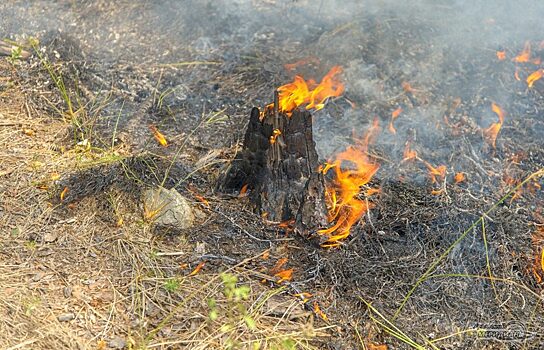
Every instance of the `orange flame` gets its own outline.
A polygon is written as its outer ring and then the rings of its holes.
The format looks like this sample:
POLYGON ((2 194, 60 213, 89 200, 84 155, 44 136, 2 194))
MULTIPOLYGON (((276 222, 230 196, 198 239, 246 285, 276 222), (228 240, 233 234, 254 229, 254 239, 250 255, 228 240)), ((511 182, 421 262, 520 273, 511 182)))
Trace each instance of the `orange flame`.
POLYGON ((529 62, 531 53, 531 49, 530 42, 528 41, 525 42, 524 48, 520 54, 513 59, 514 61, 520 63, 529 62))
POLYGON ((333 164, 335 171, 335 178, 333 186, 327 186, 327 191, 329 206, 329 214, 328 221, 333 224, 330 228, 319 230, 319 234, 329 236, 323 247, 333 247, 339 245, 339 242, 349 236, 351 227, 356 223, 370 206, 367 201, 358 198, 362 186, 368 183, 377 171, 380 165, 372 162, 367 154, 368 146, 372 139, 379 129, 377 118, 372 127, 362 140, 358 140, 354 146, 350 146, 345 150, 337 155, 333 164), (348 169, 341 166, 349 164, 348 169))
POLYGON ((277 283, 281 283, 285 281, 289 281, 292 280, 293 269, 291 268, 292 269, 283 270, 274 274, 274 276, 279 278, 279 281, 278 279, 277 283))
POLYGON ((344 91, 344 86, 336 76, 342 72, 341 66, 334 66, 323 78, 319 84, 312 80, 305 81, 300 75, 295 76, 294 81, 278 88, 279 96, 279 111, 288 114, 298 107, 304 105, 306 110, 314 109, 319 110, 323 108, 327 99, 331 97, 336 97, 341 95, 344 91))
POLYGON ((284 68, 289 71, 295 70, 297 67, 302 66, 308 64, 313 64, 317 65, 321 62, 320 61, 317 57, 311 56, 309 56, 290 64, 284 64, 284 68))
POLYGON ((425 161, 423 161, 427 168, 428 168, 429 174, 433 183, 437 183, 437 177, 441 179, 444 179, 446 172, 447 169, 445 165, 441 165, 435 168, 429 163, 425 161))
POLYGON ((505 112, 496 104, 492 102, 492 111, 496 113, 499 119, 499 122, 491 124, 488 128, 483 130, 483 134, 486 141, 487 142, 492 145, 493 148, 496 148, 496 140, 500 130, 504 121, 505 112))
POLYGON ((402 113, 403 109, 400 107, 397 108, 397 109, 392 112, 392 117, 389 124, 388 129, 392 134, 396 134, 396 130, 394 127, 393 123, 398 116, 402 113))
POLYGON ((282 268, 288 261, 288 258, 280 258, 276 263, 270 270, 271 273, 275 274, 279 272, 282 268))
POLYGON ((462 182, 465 181, 466 177, 464 173, 463 172, 459 172, 455 174, 454 179, 455 183, 457 184, 462 182))
POLYGON ((533 272, 538 284, 542 283, 544 276, 544 227, 540 226, 542 227, 538 227, 531 237, 533 248, 535 258, 533 267, 532 268, 533 272))
POLYGON ((279 223, 278 226, 280 228, 291 230, 293 229, 293 225, 295 224, 295 219, 288 219, 290 220, 286 220, 279 223))
POLYGON ((195 269, 187 276, 192 277, 198 274, 199 273, 206 263, 206 261, 203 261, 199 263, 195 268, 195 269))
POLYGON ((153 135, 156 140, 161 146, 165 147, 169 144, 168 143, 164 135, 153 125, 149 125, 149 129, 152 131, 153 135))
POLYGON ((401 85, 403 89, 406 93, 410 93, 414 91, 414 90, 410 84, 411 83, 409 83, 405 81, 401 83, 401 85))
POLYGON ((497 104, 493 103, 492 104, 492 111, 497 114, 499 118, 499 122, 503 125, 505 113, 497 104))
POLYGON ((60 196, 60 201, 64 201, 64 197, 65 198, 67 193, 69 192, 69 188, 67 187, 65 187, 62 192, 61 191, 59 198, 60 196))
POLYGON ((543 77, 544 73, 544 69, 539 69, 528 76, 526 80, 527 83, 529 88, 531 88, 535 82, 543 77))
POLYGON ((499 61, 505 60, 506 56, 506 52, 503 50, 502 51, 498 51, 497 50, 496 55, 499 61))
POLYGON ((516 67, 514 74, 514 76, 517 81, 521 81, 521 79, 519 75, 519 67, 516 67))
POLYGON ((403 161, 405 161, 418 158, 417 157, 417 152, 411 149, 409 140, 407 141, 405 145, 405 147, 403 155, 403 161))
POLYGON ((310 293, 306 292, 303 292, 299 293, 293 294, 294 297, 296 297, 300 298, 303 303, 307 303, 313 295, 310 293))
POLYGON ((314 312, 321 318, 325 321, 327 322, 328 320, 328 318, 326 314, 322 311, 317 302, 318 301, 314 301, 313 306, 314 312))
POLYGON ((278 129, 274 129, 273 132, 273 134, 271 135, 269 140, 270 144, 275 144, 275 143, 277 139, 281 134, 281 131, 278 129))
POLYGON ((238 196, 239 198, 244 197, 247 195, 248 188, 248 184, 247 183, 243 185, 240 191, 238 196))
POLYGON ((521 63, 527 63, 529 62, 538 65, 542 62, 540 58, 536 58, 531 60, 531 46, 530 41, 526 41, 524 48, 520 54, 513 59, 514 62, 521 63))

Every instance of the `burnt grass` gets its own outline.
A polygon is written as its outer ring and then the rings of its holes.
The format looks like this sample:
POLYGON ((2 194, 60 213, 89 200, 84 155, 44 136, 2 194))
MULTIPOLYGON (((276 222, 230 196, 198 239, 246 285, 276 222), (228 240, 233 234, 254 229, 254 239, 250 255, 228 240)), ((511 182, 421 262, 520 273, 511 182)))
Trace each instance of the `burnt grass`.
MULTIPOLYGON (((76 143, 88 138, 97 149, 117 149, 116 155, 61 167, 61 178, 45 191, 34 189, 25 201, 41 202, 37 210, 11 205, 7 192, 21 172, 2 174, 0 187, 4 190, 0 221, 12 233, 22 220, 41 220, 44 230, 32 230, 12 242, 4 241, 0 256, 5 261, 40 263, 40 254, 21 253, 17 245, 27 241, 51 252, 42 259, 60 259, 73 248, 70 240, 50 243, 43 235, 73 217, 87 218, 86 231, 100 230, 92 239, 93 249, 116 289, 128 298, 134 291, 126 279, 133 267, 147 262, 137 250, 153 248, 164 252, 188 248, 182 257, 164 258, 161 275, 179 276, 179 263, 194 265, 206 260, 206 277, 234 267, 248 280, 260 284, 264 267, 274 263, 250 259, 269 249, 272 259, 288 258, 287 267, 295 269, 292 280, 283 284, 282 296, 297 301, 296 293, 312 293, 311 300, 302 306, 311 312, 315 300, 328 318, 327 322, 314 315, 316 327, 331 325, 326 337, 310 340, 311 347, 327 349, 362 349, 359 334, 369 344, 385 344, 393 350, 411 347, 388 333, 376 321, 385 321, 368 307, 367 302, 423 348, 431 349, 430 340, 452 335, 433 344, 439 349, 538 349, 543 342, 542 267, 535 262, 544 247, 534 234, 543 226, 543 179, 536 177, 516 192, 515 185, 544 168, 544 80, 527 89, 525 78, 541 65, 511 62, 525 44, 517 35, 494 36, 495 32, 510 33, 510 24, 477 21, 468 25, 467 31, 492 39, 472 42, 452 39, 441 30, 449 25, 423 17, 406 19, 391 9, 368 11, 347 20, 340 15, 329 17, 304 2, 251 4, 251 16, 237 8, 225 10, 211 2, 193 2, 187 12, 181 12, 175 2, 162 1, 160 11, 153 5, 118 5, 110 1, 84 2, 78 7, 62 1, 48 9, 66 20, 61 31, 43 30, 49 24, 32 21, 18 25, 9 19, 2 35, 25 43, 24 34, 38 37, 42 51, 84 109, 79 123, 67 123, 65 129, 47 143, 56 149, 74 149, 76 143), (225 169, 240 148, 251 107, 269 104, 274 88, 290 81, 294 74, 282 66, 307 57, 318 57, 296 70, 302 75, 319 79, 332 65, 343 65, 346 93, 313 114, 317 148, 324 161, 353 142, 351 136, 364 134, 376 116, 382 129, 369 151, 381 167, 369 186, 382 189, 378 195, 367 198, 373 205, 339 248, 325 249, 260 217, 245 198, 214 191, 225 169), (111 196, 123 198, 126 220, 139 220, 142 210, 139 191, 158 184, 179 190, 202 214, 194 228, 175 233, 152 229, 147 241, 121 247, 111 237, 121 234, 111 196), (435 166, 447 165, 447 176, 437 184, 432 182, 422 161, 402 161, 407 140, 422 159, 435 166), (498 119, 490 109, 493 101, 507 112, 495 148, 485 142, 482 131, 498 119), (167 148, 159 147, 148 129, 152 123, 171 141, 167 148), (395 122, 396 135, 386 131, 393 110, 400 106, 404 110, 395 122), (207 25, 188 25, 198 16, 208 18, 207 25), (277 26, 277 17, 284 11, 288 25, 277 26), (464 172, 466 181, 454 183, 455 173, 464 172), (507 59, 499 62, 495 51, 506 50, 507 59), (104 45, 104 38, 120 36, 112 45, 104 45), (404 91, 402 82, 409 82, 414 91, 404 91), (70 188, 62 202, 59 196, 63 188, 70 188), (69 17, 79 25, 69 27, 69 17), (513 76, 517 68, 521 81, 513 76)), ((39 57, 34 53, 29 60, 0 68, 21 89, 26 107, 36 116, 46 115, 59 122, 66 105, 39 57)), ((160 294, 154 296, 155 310, 141 318, 134 309, 127 309, 127 324, 139 318, 142 338, 154 329, 184 297, 160 294)), ((27 10, 39 17, 38 5, 25 8, 0 4, 0 13, 15 19, 27 10)), ((177 339, 183 335, 174 327, 157 335, 164 339, 177 339)), ((127 337, 130 327, 117 320, 114 333, 127 337)), ((544 57, 544 51, 534 39, 532 57, 544 57)), ((74 265, 75 257, 62 274, 71 275, 70 269, 93 269, 74 265)), ((266 278, 261 287, 273 289, 279 286, 266 278)), ((446 14, 457 11, 454 5, 438 8, 446 14)), ((36 187, 35 176, 27 180, 36 187)))

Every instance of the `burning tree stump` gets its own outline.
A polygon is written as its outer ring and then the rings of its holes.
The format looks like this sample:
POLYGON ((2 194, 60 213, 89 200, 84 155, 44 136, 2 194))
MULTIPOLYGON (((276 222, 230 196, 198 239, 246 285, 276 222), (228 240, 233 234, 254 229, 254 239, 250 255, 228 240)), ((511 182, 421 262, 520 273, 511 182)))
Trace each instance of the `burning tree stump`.
POLYGON ((312 115, 307 111, 295 109, 290 116, 278 111, 278 93, 276 92, 274 106, 265 108, 262 115, 257 107, 252 109, 242 149, 229 168, 219 188, 228 191, 238 191, 245 186, 248 190, 250 199, 257 210, 269 220, 279 222, 294 220, 295 230, 306 236, 327 224, 327 211, 325 201, 325 185, 323 175, 318 171, 319 165, 312 129, 312 115))

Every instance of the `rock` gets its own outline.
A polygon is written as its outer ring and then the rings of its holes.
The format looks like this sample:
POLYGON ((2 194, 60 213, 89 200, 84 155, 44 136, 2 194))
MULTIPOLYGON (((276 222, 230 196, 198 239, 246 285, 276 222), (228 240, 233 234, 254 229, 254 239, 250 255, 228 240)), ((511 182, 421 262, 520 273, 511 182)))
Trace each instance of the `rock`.
POLYGON ((108 343, 108 347, 110 348, 117 349, 123 349, 126 347, 127 343, 124 339, 118 336, 114 336, 108 343))
POLYGON ((161 227, 181 230, 189 228, 194 225, 195 217, 194 211, 187 200, 173 188, 169 190, 162 187, 155 188, 144 191, 143 196, 144 214, 147 220, 154 222, 157 227, 161 227))
POLYGON ((45 233, 43 237, 43 242, 48 243, 54 242, 58 237, 58 232, 56 231, 49 231, 45 233))
POLYGON ((58 316, 57 318, 59 322, 67 322, 72 320, 75 319, 75 314, 73 313, 66 313, 58 316))

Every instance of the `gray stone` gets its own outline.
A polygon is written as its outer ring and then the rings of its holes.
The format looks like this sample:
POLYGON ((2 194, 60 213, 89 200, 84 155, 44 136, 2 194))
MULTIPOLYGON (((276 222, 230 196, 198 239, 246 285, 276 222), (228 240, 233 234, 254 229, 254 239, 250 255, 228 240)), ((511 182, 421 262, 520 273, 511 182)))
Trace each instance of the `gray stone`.
POLYGON ((58 316, 57 318, 59 322, 67 322, 72 320, 75 319, 75 314, 73 313, 66 313, 58 316))
POLYGON ((126 340, 118 336, 114 336, 108 343, 108 347, 115 349, 123 349, 125 348, 127 344, 126 340))
POLYGON ((175 229, 186 229, 194 226, 195 217, 194 210, 186 199, 174 189, 169 190, 161 187, 147 190, 143 192, 143 201, 145 214, 147 219, 155 223, 157 226, 175 229))

